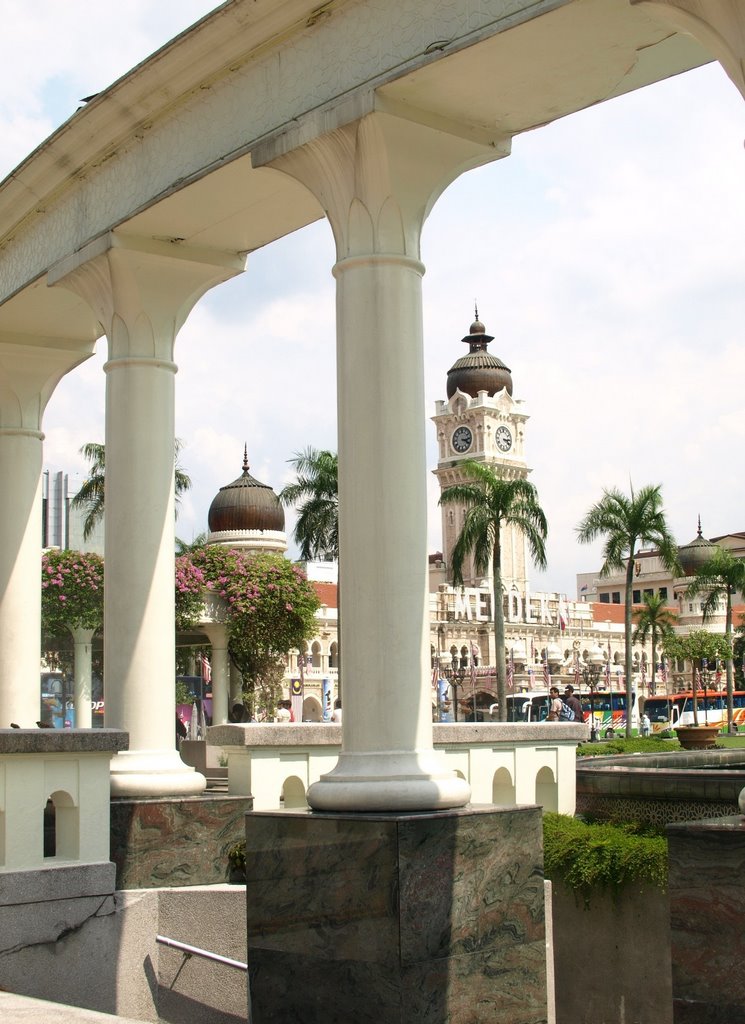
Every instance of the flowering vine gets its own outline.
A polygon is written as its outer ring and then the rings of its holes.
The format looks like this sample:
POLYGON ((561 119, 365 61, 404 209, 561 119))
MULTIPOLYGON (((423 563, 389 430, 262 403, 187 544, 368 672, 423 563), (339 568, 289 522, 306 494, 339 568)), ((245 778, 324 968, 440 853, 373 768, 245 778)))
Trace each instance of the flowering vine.
POLYGON ((177 624, 182 630, 198 624, 205 597, 211 593, 225 602, 230 654, 242 672, 252 675, 252 665, 272 657, 280 657, 314 634, 314 615, 320 603, 314 589, 300 568, 282 556, 270 553, 247 553, 212 545, 194 550, 176 559, 176 598, 177 624))
POLYGON ((99 628, 103 622, 104 562, 98 554, 52 549, 42 554, 41 584, 42 588, 42 625, 44 632, 51 636, 59 636, 74 627, 99 628))

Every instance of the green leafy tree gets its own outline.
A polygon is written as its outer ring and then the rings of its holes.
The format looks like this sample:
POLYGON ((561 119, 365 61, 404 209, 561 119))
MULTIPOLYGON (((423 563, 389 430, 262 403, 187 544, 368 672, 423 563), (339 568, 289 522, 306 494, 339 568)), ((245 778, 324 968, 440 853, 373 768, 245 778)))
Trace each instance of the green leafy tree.
POLYGON ((295 505, 298 513, 293 535, 303 560, 324 559, 339 560, 338 497, 338 458, 336 453, 309 447, 289 460, 294 467, 297 475, 296 481, 284 487, 278 497, 285 506, 295 505))
POLYGON ((723 599, 726 607, 725 636, 727 641, 726 662, 727 711, 728 732, 734 732, 734 714, 733 703, 734 681, 733 639, 733 598, 736 594, 745 592, 745 560, 736 557, 727 549, 718 546, 713 554, 697 571, 687 590, 687 596, 706 595, 703 604, 703 622, 707 622, 716 614, 723 599))
MULTIPOLYGON (((713 634, 705 630, 696 630, 684 635, 669 634, 663 641, 663 650, 668 658, 677 659, 683 659, 691 662, 694 667, 703 670, 705 664, 714 664, 716 660, 726 658, 730 648, 727 638, 721 634, 713 634)), ((692 681, 694 724, 699 725, 698 716, 697 687, 692 681)))
POLYGON ((300 568, 281 556, 269 553, 245 553, 213 545, 192 551, 176 559, 176 606, 178 627, 184 630, 193 627, 199 622, 206 596, 212 594, 225 602, 229 655, 243 676, 244 686, 254 704, 257 700, 269 708, 274 708, 284 669, 284 656, 313 635, 319 601, 314 589, 300 568))
POLYGON ((633 617, 637 623, 632 638, 633 643, 645 644, 651 637, 652 659, 652 676, 649 690, 652 694, 656 693, 656 679, 657 649, 660 641, 672 632, 675 621, 675 617, 666 604, 666 600, 659 595, 651 594, 644 594, 641 607, 633 611, 633 617))
MULTIPOLYGON (((626 686, 630 691, 632 680, 632 590, 635 554, 643 546, 655 546, 664 566, 674 572, 678 571, 677 547, 668 527, 662 505, 661 486, 647 485, 637 492, 631 487, 629 497, 617 489, 605 490, 600 501, 591 507, 577 528, 578 539, 582 543, 589 543, 604 537, 601 577, 625 570, 624 632, 625 644, 625 674, 626 686)), ((631 739, 631 715, 627 715, 626 736, 631 739)))
POLYGON ((740 623, 735 629, 733 640, 734 679, 735 689, 745 689, 745 616, 740 615, 740 623))
MULTIPOLYGON (((87 477, 77 494, 72 498, 71 507, 85 511, 83 534, 85 541, 90 537, 98 523, 103 520, 105 507, 105 445, 100 443, 90 442, 81 447, 80 452, 90 464, 87 477)), ((178 507, 181 494, 191 488, 191 479, 178 464, 178 457, 183 445, 182 440, 176 439, 174 464, 175 498, 178 507)))
POLYGON ((477 573, 492 574, 492 614, 494 626, 499 720, 506 721, 506 666, 502 571, 501 529, 507 526, 517 527, 525 536, 534 562, 541 569, 546 567, 545 542, 548 530, 546 517, 539 503, 536 487, 527 480, 503 478, 497 470, 474 460, 465 460, 461 467, 466 479, 443 490, 439 504, 455 504, 466 507, 464 524, 453 549, 452 558, 453 582, 462 586, 464 562, 472 554, 477 573))

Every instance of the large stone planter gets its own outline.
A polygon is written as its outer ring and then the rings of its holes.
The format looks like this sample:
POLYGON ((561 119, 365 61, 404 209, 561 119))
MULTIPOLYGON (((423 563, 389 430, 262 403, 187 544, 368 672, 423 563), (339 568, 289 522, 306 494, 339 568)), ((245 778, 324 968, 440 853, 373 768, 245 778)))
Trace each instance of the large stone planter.
POLYGON ((720 729, 720 725, 701 725, 697 726, 683 726, 674 728, 678 738, 683 749, 690 750, 707 749, 714 748, 720 729))

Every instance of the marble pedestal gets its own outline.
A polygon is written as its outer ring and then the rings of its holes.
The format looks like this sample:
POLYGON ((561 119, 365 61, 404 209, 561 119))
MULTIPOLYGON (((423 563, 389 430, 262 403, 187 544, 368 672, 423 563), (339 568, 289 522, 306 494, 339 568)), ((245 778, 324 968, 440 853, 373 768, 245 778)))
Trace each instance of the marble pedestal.
POLYGON ((253 1024, 281 1021, 285 1024, 450 1024, 539 1024, 547 1020, 546 963, 541 810, 533 807, 499 809, 489 806, 413 814, 346 814, 304 811, 255 812, 247 815, 247 906, 250 1018, 253 1024))
POLYGON ((117 865, 116 889, 127 889, 215 884, 227 881, 227 850, 234 843, 244 838, 244 817, 252 805, 252 797, 199 795, 191 797, 137 798, 111 798, 111 860, 117 865))
POLYGON ((745 978, 742 967, 745 957, 745 818, 736 816, 667 825, 669 856, 669 887, 671 918, 671 945, 674 1024, 745 1024, 745 978))

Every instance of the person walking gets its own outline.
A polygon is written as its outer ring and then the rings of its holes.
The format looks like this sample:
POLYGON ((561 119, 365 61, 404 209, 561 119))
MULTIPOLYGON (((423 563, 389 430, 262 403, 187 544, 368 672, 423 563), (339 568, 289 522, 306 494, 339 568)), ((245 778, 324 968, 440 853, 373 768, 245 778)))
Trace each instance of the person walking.
POLYGON ((560 720, 560 716, 562 704, 558 687, 552 686, 549 692, 550 699, 548 716, 547 720, 553 722, 560 720))
POLYGON ((575 695, 573 686, 570 684, 566 684, 563 700, 565 704, 571 708, 574 713, 575 721, 580 722, 584 722, 584 716, 581 704, 579 700, 575 695))

